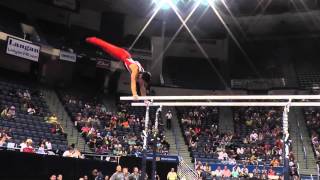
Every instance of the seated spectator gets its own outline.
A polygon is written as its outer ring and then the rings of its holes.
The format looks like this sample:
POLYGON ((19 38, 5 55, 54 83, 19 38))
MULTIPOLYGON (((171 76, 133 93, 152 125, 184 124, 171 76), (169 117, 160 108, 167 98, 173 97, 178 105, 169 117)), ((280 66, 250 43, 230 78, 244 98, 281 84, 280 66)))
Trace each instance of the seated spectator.
POLYGON ((20 152, 23 152, 23 149, 27 146, 26 141, 22 141, 20 145, 19 144, 20 148, 20 152))
POLYGON ((275 157, 274 156, 271 162, 270 161, 271 166, 276 167, 278 167, 280 165, 280 161, 275 157))
POLYGON ((223 174, 223 169, 222 171, 220 166, 219 165, 215 171, 215 175, 217 178, 221 178, 223 174))
POLYGON ((56 115, 54 114, 52 114, 52 115, 48 117, 47 122, 51 124, 56 123, 57 124, 58 123, 58 119, 56 115))
POLYGON ((257 178, 257 180, 260 176, 260 171, 258 166, 255 166, 255 168, 252 173, 253 173, 253 178, 257 178))
POLYGON ((79 150, 76 149, 74 144, 70 145, 72 146, 69 146, 67 150, 63 153, 63 157, 67 157, 78 158, 83 158, 79 150))
POLYGON ((7 118, 7 114, 9 109, 7 106, 2 110, 1 115, 2 118, 7 118))
POLYGON ((45 146, 42 142, 40 146, 36 152, 38 154, 47 154, 45 151, 45 146))
POLYGON ((7 118, 11 119, 15 118, 16 114, 16 110, 15 106, 11 106, 8 111, 7 114, 7 118))
POLYGON ((81 134, 84 136, 86 136, 89 132, 91 129, 87 124, 85 126, 81 128, 81 134))
POLYGON ((30 101, 31 100, 31 96, 28 90, 25 90, 23 93, 23 97, 25 100, 29 100, 30 101))
POLYGON ((51 175, 49 179, 52 180, 57 180, 57 179, 56 175, 51 175))
POLYGON ((231 174, 233 178, 238 178, 240 174, 240 170, 241 172, 240 168, 240 166, 239 168, 236 164, 232 169, 232 170, 231 174))
POLYGON ((34 108, 30 106, 27 110, 27 113, 30 115, 32 115, 36 113, 35 109, 34 108))
POLYGON ((248 169, 244 164, 243 167, 240 172, 240 177, 244 177, 245 178, 249 177, 249 170, 248 169))
POLYGON ((129 123, 128 121, 124 121, 122 124, 123 127, 126 128, 130 128, 129 123))
POLYGON ((231 171, 227 168, 229 167, 225 166, 224 167, 222 174, 222 177, 225 178, 229 178, 231 175, 231 171))
POLYGON ((63 176, 64 175, 60 174, 57 176, 57 180, 63 180, 63 176))
POLYGON ((34 148, 32 146, 33 141, 31 139, 27 139, 26 142, 26 146, 23 148, 22 152, 30 153, 34 153, 34 148))
POLYGON ((270 167, 270 169, 268 171, 268 176, 275 176, 276 174, 272 167, 270 167))
POLYGON ((45 141, 45 146, 47 150, 52 150, 52 145, 49 139, 48 139, 46 140, 45 141))
POLYGON ((265 166, 264 166, 262 170, 261 171, 261 177, 260 175, 261 179, 267 179, 268 173, 268 172, 265 166))
POLYGON ((64 136, 67 137, 67 135, 64 131, 63 126, 62 128, 61 124, 53 123, 53 125, 51 129, 51 133, 55 134, 59 134, 64 136))

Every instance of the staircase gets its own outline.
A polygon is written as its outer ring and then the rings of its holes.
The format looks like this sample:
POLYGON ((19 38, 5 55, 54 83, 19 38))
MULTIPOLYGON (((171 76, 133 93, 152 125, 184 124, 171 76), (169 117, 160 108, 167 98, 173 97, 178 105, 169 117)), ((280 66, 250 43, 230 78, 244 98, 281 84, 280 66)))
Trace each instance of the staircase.
POLYGON ((170 149, 169 153, 172 154, 176 154, 182 157, 184 161, 185 165, 186 164, 193 169, 194 165, 191 160, 190 153, 188 149, 188 147, 185 143, 179 122, 178 123, 179 120, 177 116, 176 111, 174 107, 164 107, 162 113, 162 118, 164 121, 164 122, 166 126, 166 121, 165 114, 170 110, 173 116, 172 118, 171 125, 171 130, 165 128, 165 133, 166 139, 170 145, 170 149))
POLYGON ((233 133, 234 131, 234 125, 233 116, 233 112, 231 107, 220 107, 219 110, 219 132, 222 133, 226 133, 230 132, 233 133))
POLYGON ((317 166, 316 162, 315 157, 311 143, 311 140, 306 126, 302 107, 290 107, 289 118, 289 131, 292 142, 293 152, 296 159, 299 164, 299 173, 302 175, 317 175, 317 166))
POLYGON ((52 90, 46 89, 42 89, 42 92, 51 112, 56 114, 61 125, 66 133, 68 134, 67 139, 69 145, 73 144, 82 152, 91 152, 90 148, 88 146, 80 135, 80 134, 74 125, 69 116, 65 110, 56 93, 52 90))

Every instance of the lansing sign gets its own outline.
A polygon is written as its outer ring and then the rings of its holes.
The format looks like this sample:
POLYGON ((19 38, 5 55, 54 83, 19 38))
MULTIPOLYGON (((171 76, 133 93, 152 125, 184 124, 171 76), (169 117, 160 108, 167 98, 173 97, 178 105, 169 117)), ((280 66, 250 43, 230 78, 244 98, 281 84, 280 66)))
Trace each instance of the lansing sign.
POLYGON ((38 62, 39 57, 40 53, 40 46, 30 43, 23 41, 10 37, 9 38, 8 36, 6 53, 12 55, 26 59, 33 61, 38 62))

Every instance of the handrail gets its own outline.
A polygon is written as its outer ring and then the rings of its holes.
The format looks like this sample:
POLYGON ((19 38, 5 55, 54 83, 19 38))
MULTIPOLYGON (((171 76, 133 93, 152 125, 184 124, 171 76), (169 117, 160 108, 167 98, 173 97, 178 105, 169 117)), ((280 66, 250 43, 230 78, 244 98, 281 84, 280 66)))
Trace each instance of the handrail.
MULTIPOLYGON (((180 156, 180 149, 179 146, 180 148, 179 143, 177 136, 176 128, 172 128, 173 136, 174 134, 176 148, 178 156, 180 156)), ((174 113, 176 118, 179 118, 177 116, 176 111, 172 110, 173 113, 174 111, 175 113, 174 113)), ((178 125, 179 127, 179 124, 178 125)))
POLYGON ((189 166, 188 166, 187 162, 186 164, 181 156, 180 158, 178 169, 178 171, 177 171, 180 178, 181 179, 194 180, 198 179, 198 176, 196 172, 189 166))
POLYGON ((319 170, 320 172, 319 164, 317 164, 317 180, 319 180, 320 179, 320 175, 319 172, 320 174, 319 170))
POLYGON ((302 149, 302 150, 304 154, 303 153, 305 162, 305 168, 308 168, 308 161, 307 163, 308 159, 307 156, 306 148, 304 144, 304 139, 301 132, 300 122, 299 121, 297 117, 296 121, 297 121, 298 130, 300 137, 301 144, 303 148, 302 149))
POLYGON ((297 171, 299 178, 300 176, 300 166, 298 162, 297 163, 297 171))
POLYGON ((305 146, 303 146, 304 157, 305 161, 305 167, 308 168, 308 164, 307 163, 308 159, 307 158, 305 146))

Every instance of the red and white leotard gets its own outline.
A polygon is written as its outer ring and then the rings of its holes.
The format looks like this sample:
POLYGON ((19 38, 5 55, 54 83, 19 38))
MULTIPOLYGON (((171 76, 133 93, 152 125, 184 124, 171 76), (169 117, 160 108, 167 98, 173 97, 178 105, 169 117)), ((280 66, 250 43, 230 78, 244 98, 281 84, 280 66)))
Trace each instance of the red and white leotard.
POLYGON ((140 63, 138 61, 134 61, 131 57, 131 54, 124 49, 104 41, 98 38, 94 37, 91 37, 86 39, 86 41, 90 43, 100 47, 104 51, 113 57, 123 62, 128 71, 131 73, 130 66, 131 64, 135 64, 138 66, 139 70, 139 72, 144 72, 144 70, 140 63))

